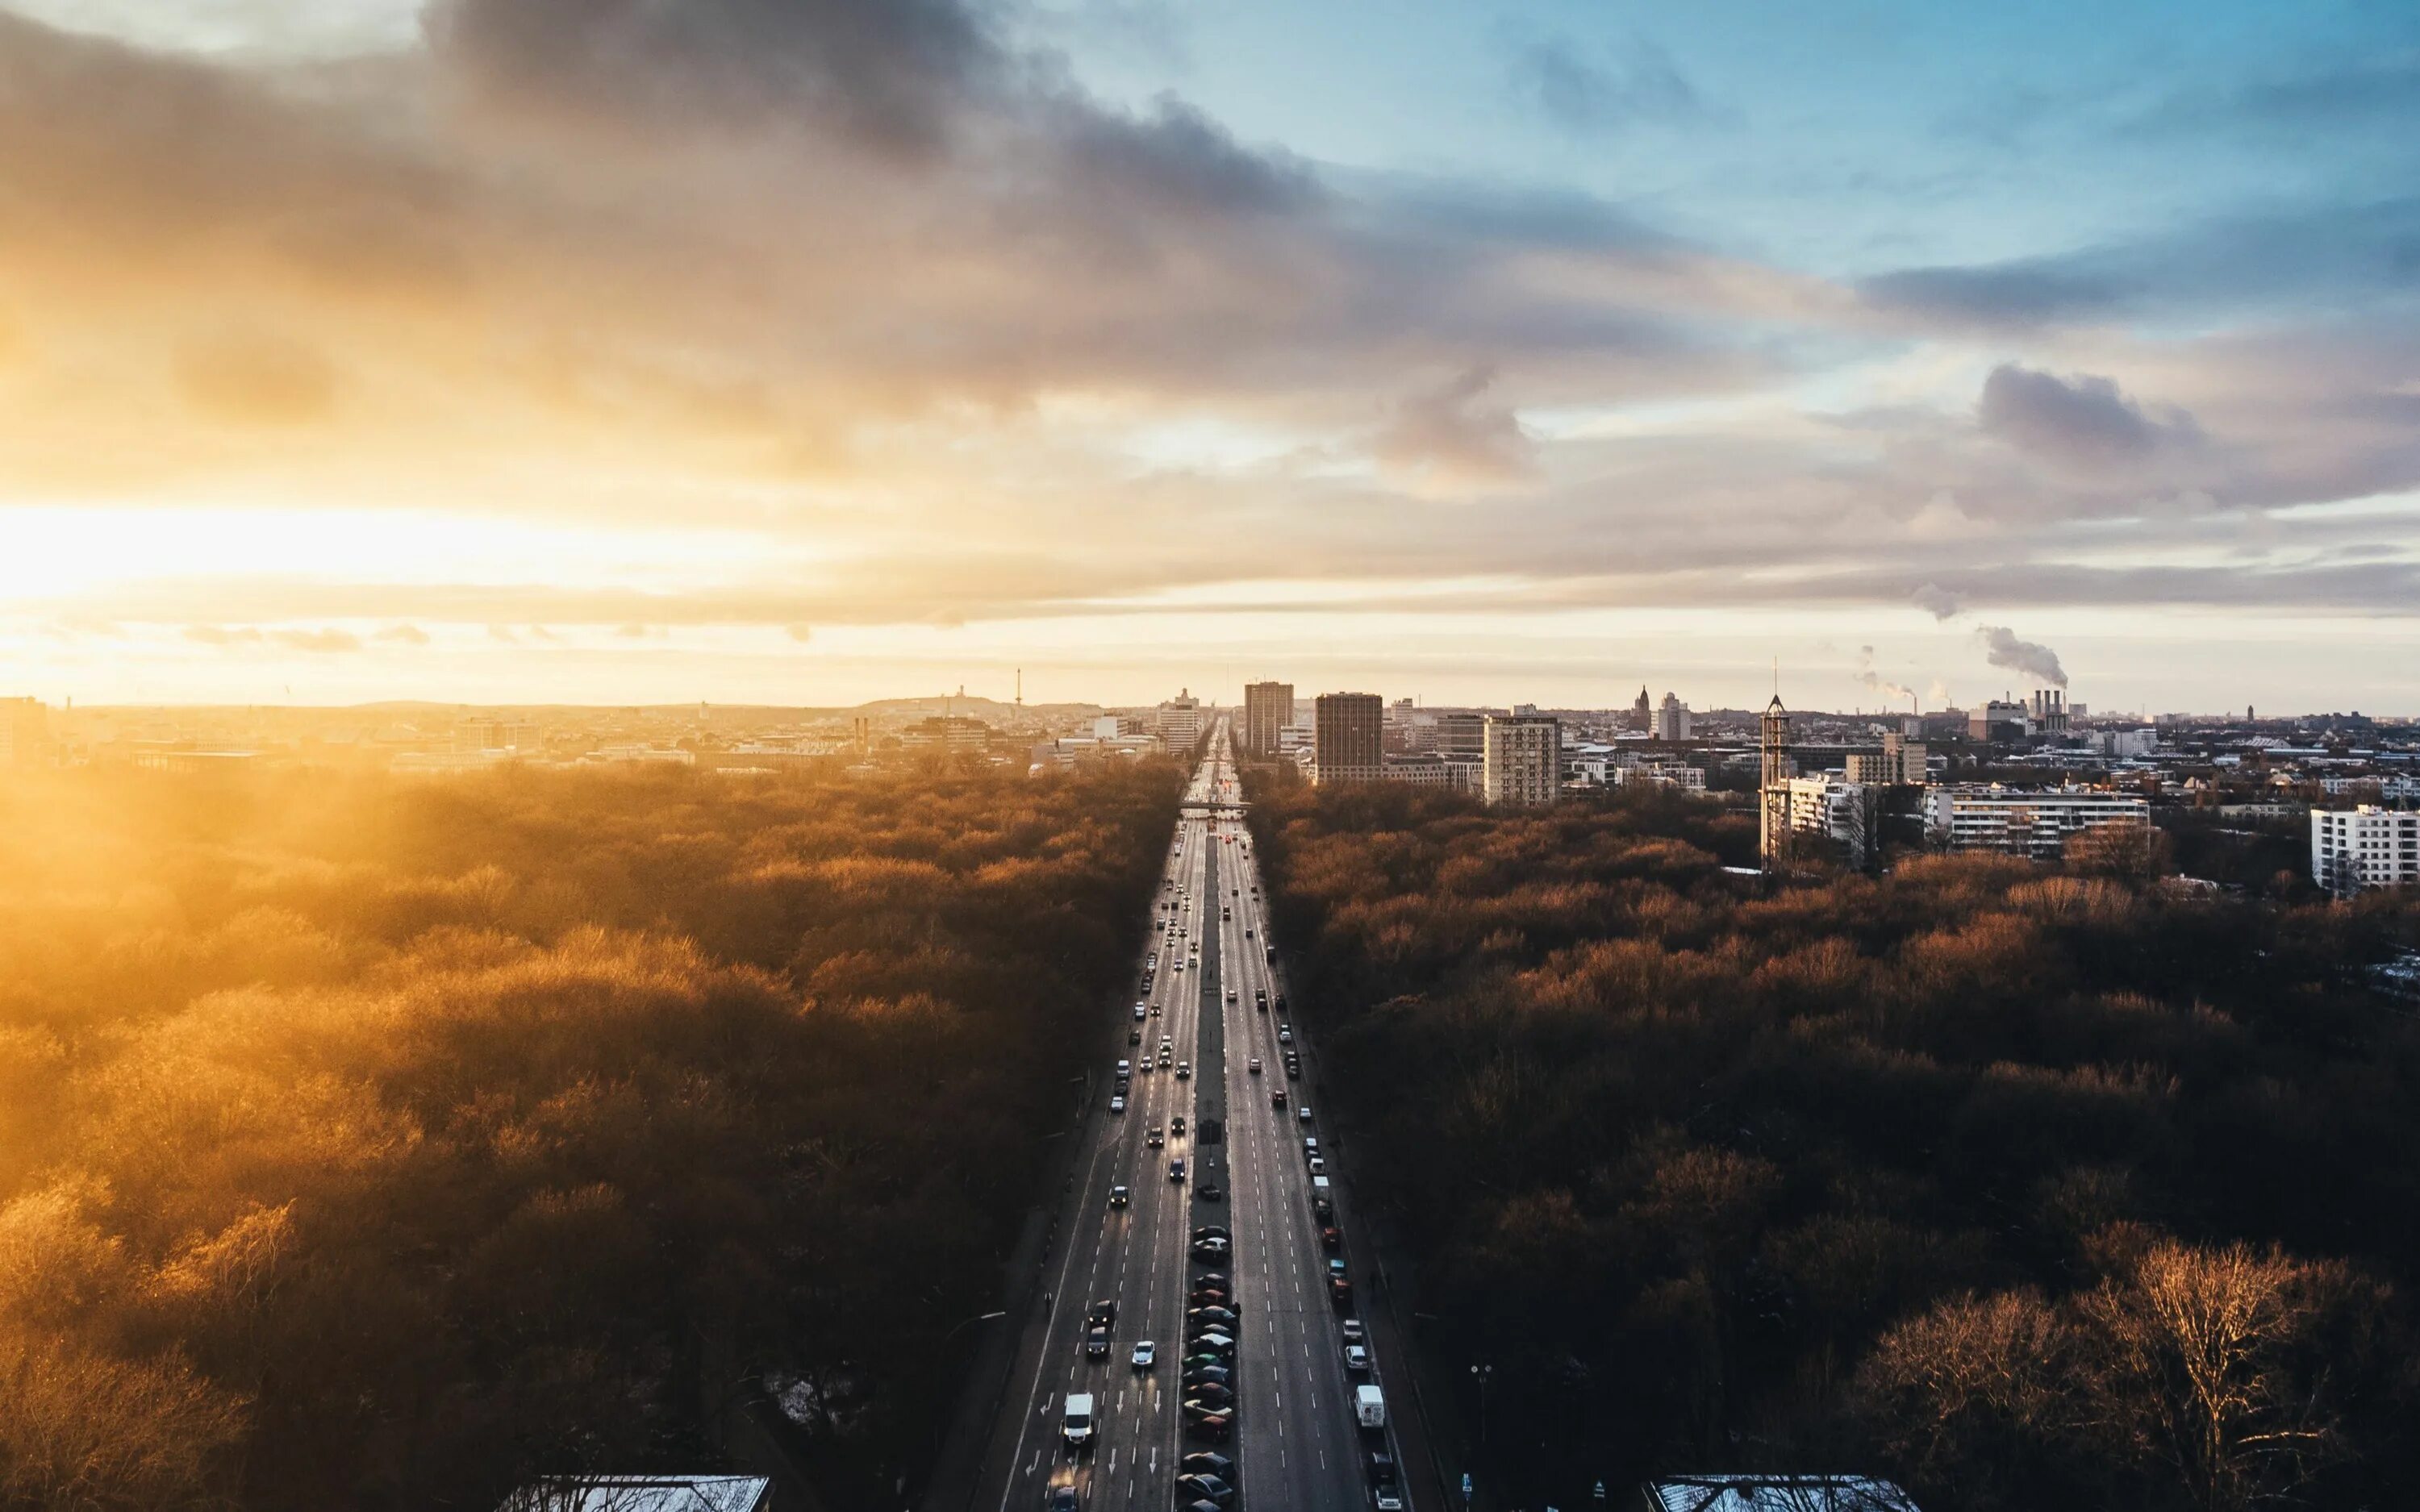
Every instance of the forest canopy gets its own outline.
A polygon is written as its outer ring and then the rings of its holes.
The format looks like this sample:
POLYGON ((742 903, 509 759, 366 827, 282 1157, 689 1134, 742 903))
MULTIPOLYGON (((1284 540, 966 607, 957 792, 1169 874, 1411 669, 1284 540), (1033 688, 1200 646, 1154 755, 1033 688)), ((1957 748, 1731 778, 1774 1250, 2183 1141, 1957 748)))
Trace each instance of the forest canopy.
POLYGON ((1753 818, 1702 801, 1630 793, 1521 814, 1396 785, 1326 790, 1262 781, 1253 814, 1300 1015, 1326 1032, 1326 1099, 1352 1119, 1351 1168, 1414 1258, 1425 1340, 1458 1383, 1488 1365, 1484 1467, 1505 1504, 1585 1504, 1592 1481, 1633 1485, 1650 1473, 1781 1469, 1888 1473, 1931 1509, 2395 1504, 2420 1482, 2420 1345, 2410 1304, 2420 1278, 2420 1047, 2411 1005, 2372 995, 2364 968, 2420 941, 2413 899, 2287 907, 2159 879, 2082 850, 2058 868, 1992 856, 1908 858, 1889 873, 1773 884, 1722 870, 1754 856, 1753 818))
POLYGON ((300 771, 219 779, 88 770, 11 779, 0 802, 0 1507, 486 1507, 530 1473, 698 1467, 713 1360, 730 1352, 791 1380, 837 1505, 921 1473, 972 1335, 943 1331, 987 1306, 1104 999, 1125 986, 1183 777, 1172 762, 1032 780, 977 770, 833 779, 516 770, 432 784, 300 771))

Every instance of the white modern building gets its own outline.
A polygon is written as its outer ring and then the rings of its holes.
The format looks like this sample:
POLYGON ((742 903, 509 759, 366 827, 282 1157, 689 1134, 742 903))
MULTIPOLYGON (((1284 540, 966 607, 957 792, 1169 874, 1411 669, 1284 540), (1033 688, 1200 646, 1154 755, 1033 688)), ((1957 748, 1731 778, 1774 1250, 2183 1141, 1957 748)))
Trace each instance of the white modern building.
POLYGON ((1560 723, 1550 715, 1489 715, 1484 721, 1481 788, 1488 806, 1532 807, 1553 804, 1559 796, 1561 782, 1560 723))
POLYGON ((1683 764, 1650 763, 1611 768, 1609 776, 1615 786, 1637 784, 1672 787, 1684 791, 1702 794, 1705 790, 1706 774, 1702 769, 1683 764))
POLYGON ((2342 897, 2368 887, 2420 884, 2420 811, 2394 810, 2365 805, 2347 810, 2312 810, 2312 875, 2320 887, 2342 897))
POLYGON ((1687 705, 1679 701, 1675 693, 1668 691, 1658 707, 1655 731, 1656 739, 1667 741, 1682 741, 1691 738, 1691 712, 1687 705))
POLYGON ((1885 733, 1880 754, 1854 753, 1846 758, 1846 775, 1849 782, 1888 785, 1923 785, 1927 779, 1928 747, 1895 733, 1885 733))
POLYGON ((1952 851, 1993 850, 2053 860, 2061 855, 2068 837, 2085 830, 2114 825, 2149 828, 2149 802, 2141 796, 2089 789, 2009 789, 1995 785, 1936 786, 1924 795, 1927 840, 1952 851))
POLYGON ((1871 858, 1878 838, 1881 790, 1876 785, 1858 781, 1843 781, 1827 775, 1787 778, 1783 785, 1787 795, 1787 827, 1793 833, 1823 836, 1841 845, 1847 865, 1862 869, 1871 858))

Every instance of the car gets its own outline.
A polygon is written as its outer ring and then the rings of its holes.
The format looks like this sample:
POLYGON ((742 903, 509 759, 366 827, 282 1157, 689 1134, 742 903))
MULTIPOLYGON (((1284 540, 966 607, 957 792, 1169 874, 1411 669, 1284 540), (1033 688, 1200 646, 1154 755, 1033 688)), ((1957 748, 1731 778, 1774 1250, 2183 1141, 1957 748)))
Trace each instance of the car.
POLYGON ((1062 1485, 1052 1488, 1047 1494, 1046 1504, 1048 1512, 1079 1512, 1080 1504, 1077 1491, 1073 1486, 1062 1485))
POLYGON ((1326 1175, 1326 1167, 1323 1158, 1315 1155, 1309 1158, 1307 1162, 1308 1174, 1316 1177, 1326 1175))
POLYGON ((1187 1304, 1194 1307, 1229 1304, 1233 1298, 1224 1288, 1197 1288, 1187 1297, 1187 1304))
POLYGON ((1290 1057, 1286 1063, 1286 1075, 1292 1079, 1299 1079, 1301 1072, 1300 1063, 1298 1059, 1290 1057))
POLYGON ((1280 1087, 1272 1089, 1271 1096, 1271 1103, 1274 1109, 1283 1110, 1288 1104, 1288 1095, 1286 1089, 1280 1087))
POLYGON ((1357 1318, 1348 1318, 1342 1320, 1340 1325, 1343 1338, 1348 1342, 1360 1343, 1365 1341, 1366 1334, 1365 1326, 1362 1320, 1357 1318))
POLYGON ((1187 1366, 1215 1365, 1225 1365, 1233 1356, 1209 1350, 1202 1350, 1186 1356, 1183 1364, 1187 1366))
POLYGON ((1186 1132, 1186 1121, 1182 1114, 1171 1117, 1170 1123, 1170 1132, 1172 1136, 1183 1136, 1186 1132))
POLYGON ((1234 1461, 1229 1457, 1213 1452, 1202 1451, 1185 1455, 1178 1465, 1180 1473, 1216 1475, 1232 1483, 1233 1477, 1234 1461))
POLYGON ((1320 1242, 1323 1248, 1331 1251, 1340 1250, 1342 1242, 1341 1230, 1332 1225, 1321 1227, 1320 1242))
POLYGON ((1277 953, 1273 946, 1266 948, 1264 954, 1267 962, 1275 963, 1277 953))
POLYGON ((1130 1046, 1139 1046, 1141 1042, 1141 1035, 1140 1030, 1130 1030, 1126 1041, 1130 1046))
POLYGON ((1207 1384, 1216 1384, 1224 1389, 1229 1389, 1232 1380, 1232 1370, 1223 1364, 1197 1365, 1189 1368, 1184 1374, 1184 1382, 1188 1388, 1207 1384))
POLYGON ((1249 939, 1253 937, 1254 933, 1253 928, 1248 925, 1244 933, 1245 937, 1249 939))
POLYGON ((1235 1394, 1229 1386, 1214 1382, 1204 1382, 1187 1387, 1190 1400, 1198 1401, 1216 1410, 1232 1411, 1235 1403, 1235 1394))
POLYGON ((1372 1500, 1374 1512, 1404 1512, 1406 1504, 1401 1489, 1393 1484, 1373 1488, 1372 1500))
POLYGON ((1209 1202, 1218 1202, 1223 1200, 1225 1194, 1223 1189, 1214 1180, 1205 1180, 1195 1186, 1195 1195, 1198 1200, 1209 1202))
POLYGON ((1188 1236, 1195 1241, 1210 1238, 1232 1240, 1233 1236, 1230 1228, 1222 1225, 1205 1225, 1195 1227, 1188 1236))
POLYGON ((1121 1184, 1111 1186, 1109 1196, 1109 1206, 1112 1209, 1124 1210, 1129 1206, 1130 1194, 1127 1186, 1121 1184))
POLYGON ((1173 1061, 1172 1053, 1163 1047, 1157 1063, 1164 1068, 1170 1066, 1173 1061))
POLYGON ((1330 1278, 1341 1278, 1347 1273, 1346 1262, 1341 1257, 1331 1257, 1326 1263, 1326 1272, 1330 1278))
POLYGON ((1130 1356, 1131 1365, 1137 1369, 1151 1369, 1156 1364, 1156 1342, 1147 1339, 1138 1341, 1133 1347, 1130 1356))
POLYGON ((1087 1321, 1089 1326, 1109 1327, 1114 1325, 1118 1313, 1118 1304, 1113 1298, 1092 1303, 1087 1313, 1087 1321))
POLYGON ((1172 1050, 1172 1036, 1162 1034, 1159 1040, 1157 1048, 1164 1050, 1172 1050))
POLYGON ((1169 1170, 1169 1177, 1171 1181, 1181 1183, 1187 1180, 1185 1161, 1181 1156, 1171 1161, 1169 1170))
POLYGON ((1177 1079, 1182 1080, 1189 1079, 1191 1075, 1191 1069, 1188 1061, 1180 1060, 1175 1063, 1175 1075, 1177 1079))
POLYGON ((1225 990, 1225 1001, 1232 1003, 1238 1000, 1237 990, 1231 986, 1225 990))
POLYGON ((1133 1019, 1139 1022, 1143 1020, 1147 1016, 1148 1007, 1147 1003, 1140 1001, 1133 1006, 1133 1019))
POLYGON ((1250 1057, 1248 1062, 1248 1073, 1253 1075, 1260 1075, 1263 1072, 1263 1065, 1260 1057, 1250 1057))
POLYGON ((1307 1125, 1313 1121, 1312 1110, 1307 1105, 1303 1105, 1297 1109, 1296 1117, 1299 1123, 1307 1125))
POLYGON ((1346 1370, 1355 1373, 1366 1373, 1370 1367, 1369 1350, 1364 1344, 1351 1343, 1343 1346, 1343 1359, 1346 1370))
POLYGON ((1123 1095, 1112 1096, 1109 1104, 1109 1111, 1113 1114, 1124 1114, 1126 1107, 1126 1100, 1123 1095))
POLYGON ((1275 997, 1275 1007, 1280 1012, 1285 1011, 1287 1007, 1287 999, 1281 992, 1275 997))
POLYGON ((1155 1124, 1147 1133, 1146 1141, 1148 1146, 1155 1149, 1163 1147, 1165 1137, 1162 1131, 1158 1125, 1155 1124))
POLYGON ((1234 1338, 1223 1326, 1216 1324, 1201 1324, 1188 1327, 1187 1350, 1199 1352, 1204 1351, 1216 1353, 1225 1358, 1232 1358, 1235 1348, 1234 1338))
POLYGON ((1196 1325, 1210 1324, 1227 1326, 1234 1324, 1239 1317, 1233 1309, 1222 1306, 1206 1306, 1190 1309, 1186 1316, 1188 1324, 1196 1325))
POLYGON ((1108 1329, 1094 1326, 1086 1333, 1084 1351, 1089 1358, 1102 1358, 1108 1354, 1109 1346, 1109 1334, 1108 1329))
POLYGON ((1159 1005, 1155 1004, 1151 1007, 1150 1013, 1151 1017, 1158 1017, 1162 1015, 1162 1011, 1159 1005))
POLYGON ((1211 1408, 1206 1404, 1187 1403, 1187 1431, 1197 1437, 1213 1442, 1226 1442, 1233 1435, 1233 1415, 1231 1412, 1211 1408))
POLYGON ((1365 1475, 1373 1486, 1393 1485, 1398 1483, 1397 1467, 1392 1454, 1385 1448, 1370 1448, 1364 1452, 1365 1475))
POLYGON ((1294 1043, 1294 1036, 1290 1026, 1280 1026, 1279 1033, 1279 1041, 1281 1045, 1294 1043))
POLYGON ((1351 1306, 1353 1299, 1353 1289, 1349 1280, 1340 1277, 1330 1279, 1328 1284, 1330 1300, 1333 1304, 1340 1308, 1351 1306))
MULTIPOLYGON (((1315 1135, 1303 1135, 1302 1146, 1306 1158, 1316 1157, 1320 1152, 1319 1141, 1315 1135)), ((1306 1116, 1309 1111, 1307 1106, 1301 1110, 1306 1116)))
POLYGON ((1201 1473, 1189 1473, 1176 1478, 1173 1488, 1178 1497, 1188 1502, 1205 1502, 1218 1507, 1225 1507, 1233 1502, 1235 1491, 1222 1477, 1201 1473))

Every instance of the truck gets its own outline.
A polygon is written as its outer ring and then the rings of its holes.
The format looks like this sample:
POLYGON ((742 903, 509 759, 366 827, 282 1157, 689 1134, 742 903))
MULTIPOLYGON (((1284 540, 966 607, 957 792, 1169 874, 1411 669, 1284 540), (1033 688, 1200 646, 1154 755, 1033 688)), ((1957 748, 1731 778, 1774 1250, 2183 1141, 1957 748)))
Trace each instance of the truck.
MULTIPOLYGON (((1381 1388, 1374 1384, 1362 1384, 1355 1388, 1355 1410, 1357 1421, 1362 1429, 1372 1431, 1384 1430, 1387 1420, 1386 1405, 1381 1388)), ((1071 1410, 1076 1398, 1070 1397, 1071 1410)))
POLYGON ((1082 1454, 1091 1447, 1094 1438, 1094 1412, 1095 1398, 1089 1393, 1069 1394, 1065 1402, 1063 1422, 1063 1438, 1070 1454, 1082 1454))

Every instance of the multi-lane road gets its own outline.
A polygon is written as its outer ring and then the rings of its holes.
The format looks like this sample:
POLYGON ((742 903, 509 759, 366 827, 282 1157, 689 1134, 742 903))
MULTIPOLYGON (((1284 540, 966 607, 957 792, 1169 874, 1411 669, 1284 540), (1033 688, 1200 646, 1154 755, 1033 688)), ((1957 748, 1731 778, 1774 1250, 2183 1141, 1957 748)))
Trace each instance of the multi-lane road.
POLYGON ((1356 1417, 1356 1387, 1386 1384, 1388 1361, 1346 1363, 1347 1319, 1357 1318, 1357 1300, 1331 1298, 1328 1262, 1354 1255, 1350 1233, 1324 1240, 1304 1139, 1323 1134, 1317 1108, 1302 1117, 1304 1082, 1288 1075, 1291 1026, 1269 940, 1258 866, 1240 817, 1240 796, 1222 719, 1193 779, 1155 907, 1150 958, 1106 1063, 1042 1284, 1047 1321, 1017 1358, 984 1457, 975 1505, 1016 1512, 1047 1507, 1069 1489, 1083 1509, 1178 1508, 1197 1499, 1179 1482, 1188 1455, 1206 1451, 1231 1459, 1229 1508, 1344 1509, 1373 1506, 1367 1452, 1392 1448, 1391 1434, 1367 1432, 1356 1417), (1232 1438, 1206 1437, 1186 1410, 1187 1359, 1231 1351, 1221 1365, 1233 1396, 1232 1438), (1223 1273, 1232 1351, 1192 1347, 1200 1277, 1223 1273), (1094 1443, 1071 1453, 1062 1432, 1070 1396, 1094 1397, 1094 1443), (1117 1304, 1106 1356, 1087 1353, 1088 1313, 1104 1301, 1117 1304), (1192 1255, 1194 1232, 1213 1226, 1232 1232, 1232 1252, 1207 1261, 1192 1255), (1135 1062, 1123 1111, 1109 1111, 1116 1059, 1135 1062), (1224 1123, 1223 1140, 1204 1142, 1203 1119, 1224 1123), (1137 1365, 1134 1345, 1153 1342, 1156 1363, 1137 1365), (1158 1066, 1164 1035, 1171 1065, 1158 1066))

